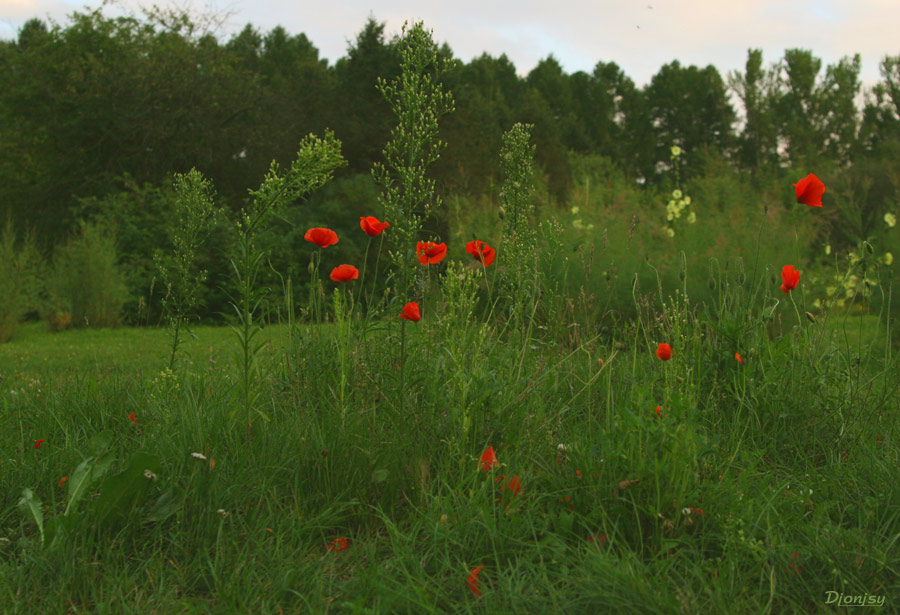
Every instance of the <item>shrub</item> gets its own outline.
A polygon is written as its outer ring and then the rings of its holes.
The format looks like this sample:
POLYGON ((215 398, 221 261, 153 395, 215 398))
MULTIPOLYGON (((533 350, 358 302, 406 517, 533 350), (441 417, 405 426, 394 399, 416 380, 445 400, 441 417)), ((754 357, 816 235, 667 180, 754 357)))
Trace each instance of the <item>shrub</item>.
POLYGON ((34 308, 40 289, 40 275, 41 259, 32 236, 27 236, 21 245, 17 245, 17 240, 12 224, 8 221, 0 238, 0 343, 7 341, 12 337, 18 324, 22 321, 27 313, 34 308))
POLYGON ((117 264, 115 237, 100 225, 87 224, 56 250, 47 284, 49 304, 45 317, 50 323, 51 328, 62 329, 68 320, 75 326, 105 327, 120 324, 122 307, 127 298, 127 293, 122 275, 117 264))

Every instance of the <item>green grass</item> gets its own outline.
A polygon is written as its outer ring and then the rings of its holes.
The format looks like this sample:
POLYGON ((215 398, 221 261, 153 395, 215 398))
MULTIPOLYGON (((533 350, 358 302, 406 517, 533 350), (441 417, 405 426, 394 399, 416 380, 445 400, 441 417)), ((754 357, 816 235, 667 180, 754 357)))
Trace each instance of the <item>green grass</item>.
MULTIPOLYGON (((51 334, 31 324, 0 349, 0 451, 0 601, 5 612, 80 613, 540 613, 553 612, 732 613, 830 612, 826 591, 885 596, 884 613, 895 609, 900 587, 900 490, 896 487, 898 362, 885 360, 883 327, 869 316, 802 324, 773 336, 762 320, 734 310, 697 317, 676 299, 649 312, 655 314, 602 335, 560 339, 537 325, 528 340, 495 324, 459 326, 459 306, 430 303, 421 322, 407 325, 404 391, 399 390, 399 321, 356 322, 348 360, 346 405, 339 405, 340 365, 335 327, 304 328, 291 348, 285 326, 266 326, 260 406, 270 420, 257 419, 249 433, 240 413, 230 329, 199 327, 185 345, 174 374, 162 373, 170 350, 164 329, 83 330, 51 334), (76 465, 108 455, 109 465, 66 515, 69 504, 76 465), (26 486, 41 500, 46 531, 57 533, 43 544, 31 514, 17 505, 26 486), (480 470, 478 456, 491 444, 502 464, 488 473, 480 470), (467 573, 480 565, 479 598, 466 586, 467 573), (673 360, 658 361, 656 343, 672 342, 673 360), (333 539, 348 537, 346 551, 328 551, 333 539), (514 474, 522 483, 517 496, 506 487, 514 474), (143 466, 154 467, 155 481, 142 477, 143 466)), ((789 303, 780 313, 790 323, 789 303)))

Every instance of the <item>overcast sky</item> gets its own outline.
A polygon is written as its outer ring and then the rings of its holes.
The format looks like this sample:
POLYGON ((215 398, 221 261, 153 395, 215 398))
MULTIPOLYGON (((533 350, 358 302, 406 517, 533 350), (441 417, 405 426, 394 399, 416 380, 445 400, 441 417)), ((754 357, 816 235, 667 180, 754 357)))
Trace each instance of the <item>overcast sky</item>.
MULTIPOLYGON (((280 24, 291 34, 305 33, 332 65, 342 55, 370 15, 387 23, 388 34, 398 33, 404 21, 424 20, 439 43, 447 42, 456 56, 466 62, 486 51, 495 57, 505 52, 523 76, 540 60, 553 53, 568 73, 582 70, 590 72, 598 61, 614 61, 639 85, 645 84, 662 65, 677 59, 683 64, 715 65, 724 76, 733 69, 743 69, 748 47, 762 48, 766 65, 781 58, 785 49, 798 47, 812 50, 826 65, 837 62, 842 56, 858 53, 862 56, 862 81, 870 86, 880 79, 878 64, 885 55, 900 55, 900 0, 414 0, 341 0, 337 1, 275 0, 116 0, 114 7, 105 9, 109 15, 142 5, 178 6, 230 15, 218 35, 225 39, 249 22, 264 32, 280 24)), ((24 21, 32 17, 51 18, 64 26, 71 11, 97 7, 100 3, 75 0, 0 0, 0 38, 13 39, 24 21)))

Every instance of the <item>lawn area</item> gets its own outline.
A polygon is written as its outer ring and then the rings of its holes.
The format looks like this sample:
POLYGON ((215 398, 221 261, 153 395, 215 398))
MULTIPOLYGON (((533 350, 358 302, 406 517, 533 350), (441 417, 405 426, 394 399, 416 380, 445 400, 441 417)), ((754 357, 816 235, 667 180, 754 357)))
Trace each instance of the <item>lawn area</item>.
POLYGON ((244 415, 230 328, 200 326, 184 346, 173 373, 164 373, 169 350, 166 330, 125 328, 51 333, 33 323, 0 348, 0 447, 4 452, 0 509, 0 599, 12 612, 221 613, 333 612, 338 613, 535 613, 558 612, 746 613, 829 612, 828 593, 875 596, 889 613, 899 593, 900 494, 895 479, 899 369, 895 358, 885 363, 883 331, 872 316, 805 324, 771 340, 762 320, 697 322, 674 304, 666 307, 669 331, 653 320, 624 324, 622 331, 561 343, 540 326, 530 339, 483 325, 458 326, 461 313, 451 305, 431 322, 355 325, 302 329, 291 351, 287 326, 267 326, 253 415, 244 415), (656 351, 660 339, 672 340, 671 360, 656 351), (407 356, 402 378, 397 359, 403 337, 407 356))

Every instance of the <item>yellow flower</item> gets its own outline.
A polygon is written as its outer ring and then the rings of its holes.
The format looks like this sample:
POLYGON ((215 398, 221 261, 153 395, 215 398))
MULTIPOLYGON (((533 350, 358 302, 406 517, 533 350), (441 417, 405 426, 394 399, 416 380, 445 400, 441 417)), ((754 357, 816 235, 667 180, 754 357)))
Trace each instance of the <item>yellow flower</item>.
POLYGON ((818 297, 813 303, 813 307, 817 309, 819 309, 821 306, 821 301, 818 297))
POLYGON ((826 293, 830 296, 835 294, 837 290, 837 288, 833 286, 830 286, 826 288, 826 293))
POLYGON ((574 215, 578 214, 580 210, 581 209, 577 206, 573 206, 571 209, 571 213, 574 215))
POLYGON ((845 300, 843 299, 838 299, 837 302, 838 306, 842 308, 845 306, 845 300))
POLYGON ((671 152, 672 156, 677 157, 682 153, 682 151, 680 147, 676 145, 671 147, 671 152))
POLYGON ((686 205, 690 205, 691 201, 691 197, 689 196, 684 196, 683 201, 684 204, 686 205))
POLYGON ((674 216, 672 212, 669 212, 667 215, 667 220, 670 221, 672 220, 674 216))
POLYGON ((825 253, 826 255, 830 255, 831 251, 831 247, 828 243, 825 247, 825 253))
POLYGON ((583 224, 581 219, 577 219, 573 221, 573 227, 579 229, 583 228, 583 224))
POLYGON ((696 213, 692 211, 689 215, 687 221, 692 224, 696 222, 696 213))
POLYGON ((893 257, 891 253, 890 252, 886 252, 883 257, 883 261, 885 265, 889 266, 891 265, 893 261, 893 257))
POLYGON ((670 228, 668 228, 667 227, 666 232, 669 237, 674 237, 675 233, 674 229, 670 228))
POLYGON ((884 220, 887 225, 892 228, 896 225, 897 221, 896 216, 889 212, 884 214, 884 220))
POLYGON ((682 191, 679 189, 675 189, 672 194, 673 198, 676 199, 680 199, 683 195, 682 191))

